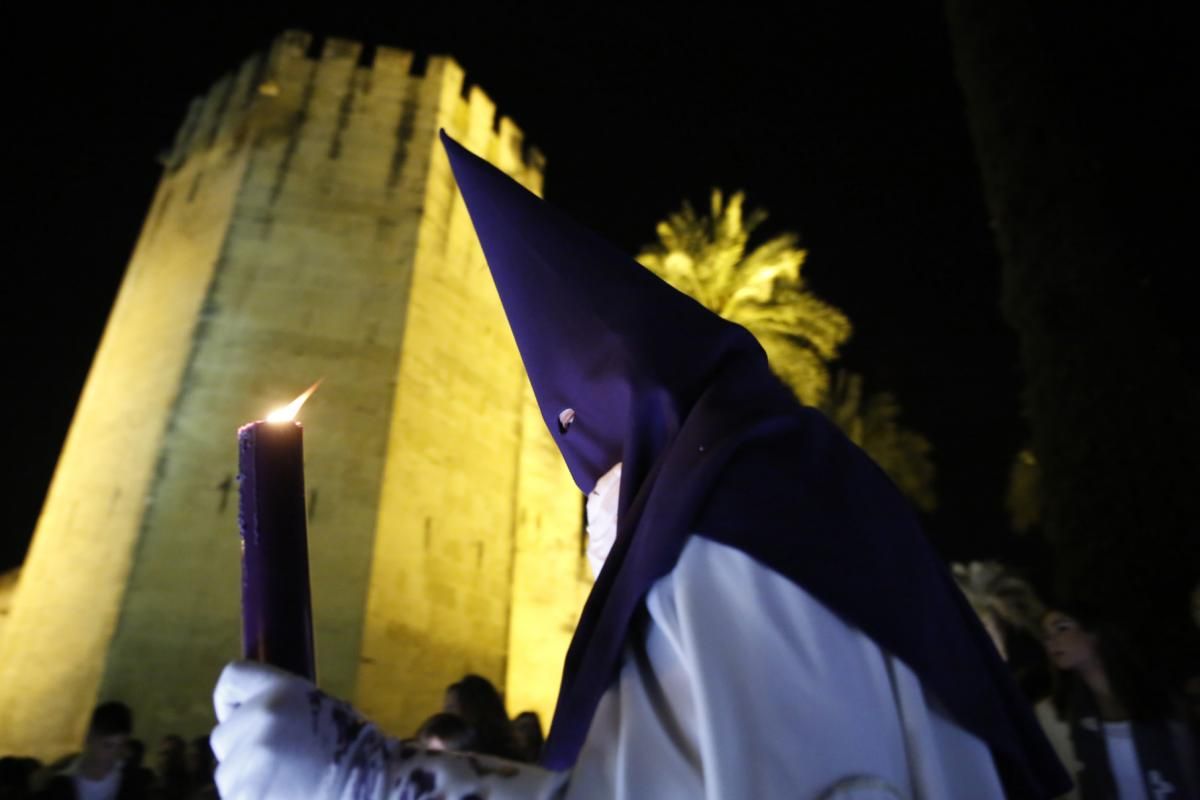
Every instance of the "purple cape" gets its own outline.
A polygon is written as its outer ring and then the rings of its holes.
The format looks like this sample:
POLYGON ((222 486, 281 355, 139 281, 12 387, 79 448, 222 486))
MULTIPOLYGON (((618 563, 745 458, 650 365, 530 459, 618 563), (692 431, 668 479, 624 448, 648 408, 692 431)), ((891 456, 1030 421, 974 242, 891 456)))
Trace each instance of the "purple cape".
POLYGON ((616 540, 586 604, 566 658, 560 693, 543 760, 549 768, 566 769, 576 761, 602 694, 616 681, 628 630, 652 584, 672 570, 689 536, 696 534, 735 548, 794 582, 911 668, 957 723, 988 744, 1010 797, 1053 797, 1068 790, 1070 782, 976 616, 920 529, 908 504, 878 467, 817 411, 803 407, 769 369, 763 350, 745 329, 717 317, 442 133, 442 139, 499 292, 543 416, 579 488, 588 493, 607 469, 623 461, 616 540))

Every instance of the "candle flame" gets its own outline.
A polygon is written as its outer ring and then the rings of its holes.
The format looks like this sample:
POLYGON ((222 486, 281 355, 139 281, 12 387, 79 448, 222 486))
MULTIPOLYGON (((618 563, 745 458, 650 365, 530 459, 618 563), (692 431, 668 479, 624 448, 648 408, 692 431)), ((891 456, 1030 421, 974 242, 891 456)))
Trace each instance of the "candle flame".
POLYGON ((299 396, 286 406, 273 411, 266 417, 266 421, 274 423, 287 422, 294 420, 298 412, 305 402, 316 390, 323 379, 320 379, 299 396))

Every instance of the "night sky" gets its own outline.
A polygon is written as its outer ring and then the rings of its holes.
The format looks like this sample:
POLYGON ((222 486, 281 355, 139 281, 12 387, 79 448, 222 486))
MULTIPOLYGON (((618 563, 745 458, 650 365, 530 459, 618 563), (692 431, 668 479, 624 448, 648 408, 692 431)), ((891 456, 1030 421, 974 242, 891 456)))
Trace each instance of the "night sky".
POLYGON ((632 253, 654 238, 654 224, 687 199, 703 209, 711 187, 746 190, 749 204, 772 213, 762 235, 796 229, 811 254, 805 273, 812 289, 847 313, 857 329, 841 363, 865 374, 868 390, 892 390, 902 402, 905 423, 925 433, 934 443, 941 509, 925 521, 937 545, 951 559, 1001 553, 1028 561, 1038 548, 1010 538, 1002 502, 1011 457, 1023 440, 1015 337, 999 316, 998 270, 939 3, 872 4, 806 3, 785 12, 757 10, 752 4, 722 4, 719 11, 575 11, 556 4, 487 4, 482 11, 452 3, 363 5, 333 1, 320 10, 262 2, 247 10, 212 3, 168 11, 167 3, 78 13, 49 2, 6 28, 6 245, 3 329, 8 427, 1 569, 20 563, 98 340, 159 176, 156 155, 171 142, 189 101, 287 27, 453 57, 547 156, 546 198, 632 253))

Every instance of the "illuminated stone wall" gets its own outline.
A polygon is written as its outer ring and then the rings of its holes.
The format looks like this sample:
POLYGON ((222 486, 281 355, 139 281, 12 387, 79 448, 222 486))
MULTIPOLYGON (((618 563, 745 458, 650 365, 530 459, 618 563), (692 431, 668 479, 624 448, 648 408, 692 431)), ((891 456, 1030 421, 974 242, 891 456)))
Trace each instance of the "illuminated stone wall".
POLYGON ((516 710, 532 707, 547 715, 557 689, 565 641, 586 588, 579 571, 580 499, 536 414, 507 325, 436 134, 440 126, 539 193, 542 163, 535 150, 524 156, 520 133, 476 87, 463 96, 463 71, 449 58, 431 58, 417 76, 406 52, 381 47, 362 60, 359 44, 331 38, 312 59, 308 35, 289 32, 194 103, 172 150, 73 421, 0 642, 0 751, 54 757, 77 746, 95 701, 121 697, 134 707, 141 737, 202 733, 211 723, 210 689, 222 664, 239 652, 235 429, 325 378, 304 412, 314 612, 320 682, 403 735, 440 706, 442 688, 470 670, 506 686, 516 710))

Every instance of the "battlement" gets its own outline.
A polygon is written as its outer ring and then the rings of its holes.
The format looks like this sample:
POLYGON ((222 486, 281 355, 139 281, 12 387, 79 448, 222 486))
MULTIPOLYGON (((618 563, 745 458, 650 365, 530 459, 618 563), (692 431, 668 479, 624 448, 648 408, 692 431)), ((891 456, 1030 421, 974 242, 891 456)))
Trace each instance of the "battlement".
POLYGON ((205 95, 193 99, 173 144, 159 158, 171 173, 196 156, 231 155, 261 137, 287 135, 300 126, 318 126, 328 137, 327 157, 337 159, 346 153, 347 129, 356 125, 378 125, 380 117, 397 116, 399 126, 412 125, 413 103, 422 95, 436 97, 436 119, 504 170, 540 187, 545 160, 540 150, 526 144, 523 133, 510 117, 498 114, 494 103, 479 86, 467 83, 465 73, 452 57, 443 55, 420 56, 410 51, 386 46, 367 46, 352 40, 334 37, 319 39, 304 31, 290 30, 280 34, 266 51, 254 54, 233 71, 221 77, 205 95))

